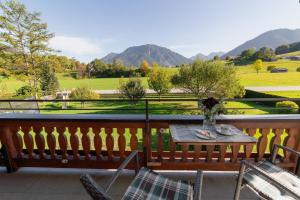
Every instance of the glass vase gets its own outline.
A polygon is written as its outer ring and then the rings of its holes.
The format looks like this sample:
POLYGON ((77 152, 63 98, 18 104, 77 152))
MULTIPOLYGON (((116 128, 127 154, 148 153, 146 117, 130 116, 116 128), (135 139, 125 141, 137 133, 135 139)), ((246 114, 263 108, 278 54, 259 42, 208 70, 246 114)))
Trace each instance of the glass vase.
POLYGON ((203 124, 203 129, 213 131, 215 127, 216 123, 216 116, 214 115, 204 115, 203 124))

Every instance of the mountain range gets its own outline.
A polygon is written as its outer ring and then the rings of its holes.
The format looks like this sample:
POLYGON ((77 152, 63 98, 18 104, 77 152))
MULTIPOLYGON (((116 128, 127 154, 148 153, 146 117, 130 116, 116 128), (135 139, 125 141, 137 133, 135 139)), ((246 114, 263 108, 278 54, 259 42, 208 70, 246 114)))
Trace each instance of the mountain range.
POLYGON ((139 66, 142 60, 147 60, 148 63, 152 63, 155 62, 163 66, 172 66, 189 63, 191 62, 191 60, 169 49, 155 45, 151 44, 147 44, 145 45, 129 47, 126 50, 119 54, 113 53, 111 53, 101 59, 103 62, 107 63, 111 63, 116 59, 121 59, 126 66, 139 66))
POLYGON ((268 31, 242 44, 228 52, 221 57, 225 58, 227 56, 235 56, 239 55, 242 51, 250 48, 254 48, 257 50, 262 47, 268 47, 274 49, 279 46, 284 44, 288 44, 300 41, 300 29, 290 30, 292 29, 278 29, 274 30, 268 31))
POLYGON ((283 44, 288 44, 300 41, 300 29, 290 30, 292 29, 278 29, 274 30, 268 31, 250 40, 249 40, 226 53, 222 52, 213 52, 208 55, 206 55, 199 53, 194 56, 187 58, 167 48, 152 44, 148 44, 144 45, 129 47, 124 51, 120 53, 111 53, 102 58, 101 60, 106 63, 112 63, 116 59, 121 59, 126 66, 139 66, 142 60, 147 60, 149 64, 155 62, 160 65, 167 66, 174 66, 189 63, 198 58, 205 60, 213 59, 214 56, 218 56, 224 58, 227 56, 237 56, 243 51, 247 49, 252 48, 258 49, 262 47, 269 47, 274 49, 279 46, 283 44))
POLYGON ((210 54, 206 55, 205 55, 201 53, 199 53, 194 56, 190 57, 191 60, 201 59, 204 60, 210 60, 214 58, 216 56, 220 57, 224 55, 226 53, 224 52, 211 52, 210 54))

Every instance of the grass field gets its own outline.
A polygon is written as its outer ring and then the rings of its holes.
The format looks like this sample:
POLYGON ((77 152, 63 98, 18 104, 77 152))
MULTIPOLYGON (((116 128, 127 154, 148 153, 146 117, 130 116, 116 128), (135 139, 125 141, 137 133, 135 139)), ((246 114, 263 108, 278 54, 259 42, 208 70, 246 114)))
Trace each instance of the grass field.
POLYGON ((268 92, 263 92, 265 93, 275 95, 286 97, 293 98, 300 98, 300 91, 266 91, 268 92))
MULTIPOLYGON (((282 59, 272 62, 263 62, 263 67, 260 73, 265 73, 263 72, 270 73, 267 71, 267 67, 270 66, 275 66, 279 68, 287 68, 289 72, 296 72, 296 70, 299 66, 300 68, 300 61, 294 61, 282 59)), ((240 74, 255 74, 255 70, 252 67, 252 65, 246 65, 244 66, 239 66, 237 71, 239 75, 240 74)))
POLYGON ((281 58, 282 58, 290 56, 300 56, 300 51, 296 51, 294 52, 288 53, 279 55, 276 57, 281 58))
POLYGON ((277 73, 270 73, 264 72, 266 73, 261 73, 257 74, 255 73, 239 74, 238 76, 242 85, 245 86, 295 86, 300 85, 300 72, 277 73))
MULTIPOLYGON (((240 66, 237 67, 237 74, 243 86, 289 86, 300 85, 300 72, 296 72, 296 70, 300 65, 300 61, 283 60, 282 59, 275 62, 265 62, 263 68, 258 75, 251 66, 252 65, 240 66), (288 68, 289 72, 287 73, 271 73, 267 72, 267 66, 271 66, 269 65, 274 65, 278 67, 283 67, 288 68)), ((59 80, 61 90, 67 89, 71 89, 75 88, 79 86, 85 85, 93 89, 103 90, 116 89, 119 87, 120 78, 105 78, 79 79, 81 80, 76 79, 70 74, 65 73, 56 74, 59 80)), ((8 79, 3 79, 1 83, 2 87, 6 87, 8 93, 14 93, 17 89, 26 84, 26 82, 22 80, 18 80, 16 77, 12 77, 8 79)), ((142 78, 143 84, 148 89, 147 78, 142 78)), ((177 68, 171 68, 170 71, 174 73, 179 69, 177 68)), ((127 78, 123 78, 123 82, 127 80, 127 78)))
MULTIPOLYGON (((75 88, 79 86, 83 86, 84 85, 89 87, 93 89, 104 90, 117 89, 119 86, 120 80, 121 82, 120 78, 102 78, 82 79, 75 79, 67 74, 58 74, 58 78, 60 83, 60 88, 63 89, 71 89, 75 88)), ((142 78, 143 84, 147 87, 148 87, 146 78, 142 78)), ((122 78, 123 81, 127 81, 129 79, 127 78, 122 78)))
MULTIPOLYGON (((129 114, 145 114, 145 103, 141 102, 136 104, 131 104, 127 102, 121 102, 111 100, 113 101, 107 101, 93 102, 85 103, 83 108, 81 103, 75 103, 73 102, 68 105, 69 110, 46 110, 41 111, 42 113, 47 114, 129 114), (90 110, 70 110, 71 109, 81 109, 79 108, 92 109, 90 110), (97 109, 104 109, 102 110, 95 110, 97 109), (133 110, 138 109, 140 110, 133 110)), ((149 101, 149 114, 200 114, 196 101, 169 101, 153 102, 149 101)), ((269 107, 264 105, 260 105, 253 102, 226 102, 225 107, 227 111, 226 115, 227 114, 275 114, 276 112, 269 107)), ((62 103, 40 103, 39 108, 55 109, 62 109, 62 103)))
MULTIPOLYGON (((256 74, 255 70, 250 65, 237 67, 237 73, 242 85, 247 86, 275 86, 279 85, 283 86, 294 85, 300 85, 300 73, 295 71, 300 65, 300 61, 279 60, 275 62, 265 62, 263 68, 259 74, 256 74), (267 70, 267 66, 274 65, 278 67, 284 67, 289 69, 289 73, 269 73, 267 70)), ((120 82, 119 78, 106 78, 90 79, 86 79, 78 80, 67 74, 58 74, 59 82, 60 80, 61 89, 71 89, 81 85, 86 85, 94 89, 104 90, 113 89, 117 89, 119 86, 119 82, 120 82)), ((148 89, 147 78, 142 78, 143 84, 148 89)), ((171 73, 175 73, 179 68, 170 68, 171 73)), ((123 78, 124 82, 128 78, 123 78)))

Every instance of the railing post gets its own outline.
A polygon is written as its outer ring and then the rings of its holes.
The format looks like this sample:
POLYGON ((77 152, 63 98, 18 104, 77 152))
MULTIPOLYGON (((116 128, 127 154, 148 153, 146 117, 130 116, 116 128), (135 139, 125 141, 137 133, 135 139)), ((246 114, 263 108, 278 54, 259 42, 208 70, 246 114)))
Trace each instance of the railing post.
POLYGON ((146 99, 145 102, 145 132, 143 136, 144 144, 143 150, 144 158, 144 166, 147 166, 147 162, 148 163, 151 156, 151 147, 150 140, 151 134, 150 134, 149 117, 149 110, 148 99, 146 99))
POLYGON ((10 108, 13 112, 14 114, 15 112, 10 101, 9 100, 9 104, 10 108))
POLYGON ((8 127, 0 127, 0 140, 3 146, 4 146, 3 151, 2 149, 5 159, 5 163, 7 168, 7 172, 9 173, 17 170, 18 168, 16 161, 14 159, 18 158, 17 157, 17 151, 14 145, 13 139, 13 135, 8 127))

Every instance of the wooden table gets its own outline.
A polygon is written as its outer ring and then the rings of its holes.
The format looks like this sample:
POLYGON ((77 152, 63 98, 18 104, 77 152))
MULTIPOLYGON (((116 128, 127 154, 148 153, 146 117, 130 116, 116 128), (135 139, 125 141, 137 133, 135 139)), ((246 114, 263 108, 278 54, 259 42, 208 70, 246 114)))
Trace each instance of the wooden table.
MULTIPOLYGON (((195 145, 195 151, 201 151, 201 145, 207 145, 206 147, 208 154, 208 160, 210 160, 215 145, 220 145, 220 149, 224 152, 224 157, 225 155, 227 146, 231 146, 233 155, 231 160, 235 162, 240 149, 240 145, 253 145, 257 143, 257 139, 253 137, 249 136, 245 134, 240 130, 234 127, 229 125, 232 128, 236 130, 235 135, 230 136, 226 136, 216 133, 216 139, 202 139, 195 135, 196 129, 201 129, 203 128, 201 124, 170 124, 169 128, 170 130, 171 136, 174 143, 180 145, 184 154, 188 152, 189 145, 195 145)), ((187 158, 182 158, 185 159, 187 158)))
POLYGON ((257 141, 258 140, 253 137, 249 136, 245 134, 240 130, 234 127, 229 125, 232 129, 235 129, 236 133, 235 135, 231 136, 226 136, 216 133, 216 139, 208 139, 210 140, 198 138, 195 133, 197 128, 198 129, 202 129, 202 125, 198 125, 198 124, 194 125, 188 124, 190 125, 172 124, 169 126, 170 130, 173 141, 174 142, 178 144, 182 144, 186 143, 190 145, 199 144, 203 144, 210 145, 208 144, 218 145, 231 144, 236 143, 241 144, 256 143, 257 141))

